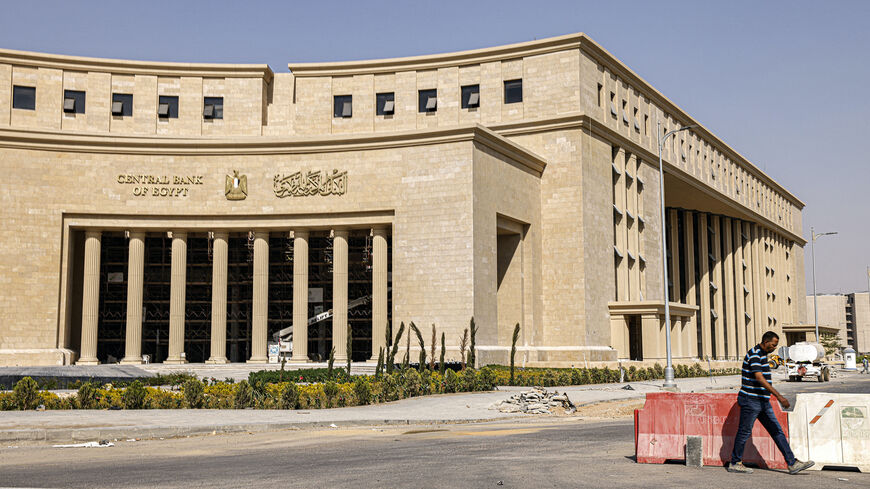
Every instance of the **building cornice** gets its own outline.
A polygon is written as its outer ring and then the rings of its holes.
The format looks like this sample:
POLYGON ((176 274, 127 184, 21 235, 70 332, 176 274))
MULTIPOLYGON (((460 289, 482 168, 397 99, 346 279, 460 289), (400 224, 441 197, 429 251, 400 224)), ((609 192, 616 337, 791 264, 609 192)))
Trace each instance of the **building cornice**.
POLYGON ((316 63, 289 63, 288 68, 297 77, 328 76, 342 76, 385 73, 403 71, 426 70, 465 65, 471 65, 544 54, 578 48, 582 39, 587 38, 582 32, 563 36, 493 47, 448 53, 407 57, 354 61, 316 63))
POLYGON ((478 124, 431 130, 382 133, 359 135, 339 135, 305 138, 273 138, 269 137, 225 138, 180 138, 109 135, 96 135, 77 133, 0 129, 0 148, 65 152, 113 154, 206 155, 253 155, 325 153, 410 147, 469 141, 482 145, 520 164, 540 176, 546 166, 545 159, 487 128, 478 124))
POLYGON ((6 64, 87 72, 108 72, 118 74, 143 75, 175 77, 241 78, 261 78, 270 83, 274 74, 267 64, 220 64, 161 62, 125 60, 60 55, 4 49, 0 49, 0 64, 6 64))

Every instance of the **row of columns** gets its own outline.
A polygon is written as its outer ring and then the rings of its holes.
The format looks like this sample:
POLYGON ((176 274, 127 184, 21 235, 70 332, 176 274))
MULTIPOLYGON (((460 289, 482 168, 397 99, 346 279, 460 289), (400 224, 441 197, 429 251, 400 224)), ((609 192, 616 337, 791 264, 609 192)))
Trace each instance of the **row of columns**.
MULTIPOLYGON (((90 365, 97 364, 97 346, 99 306, 101 230, 86 230, 83 274, 81 354, 77 364, 90 365)), ((144 231, 129 231, 127 310, 124 365, 142 363, 142 306, 144 282, 144 231)), ((259 230, 253 232, 254 244, 251 357, 248 363, 266 363, 267 357, 269 254, 269 231, 259 230)), ((172 237, 170 300, 169 349, 165 363, 178 364, 187 362, 184 356, 187 249, 187 232, 173 230, 172 237)), ((210 356, 206 363, 227 363, 226 347, 228 231, 214 231, 213 239, 212 302, 210 356)), ((308 251, 309 229, 293 230, 294 249, 293 282, 293 361, 308 362, 308 251)), ((333 343, 336 360, 347 361, 348 295, 348 229, 333 229, 333 343)), ((388 316, 388 245, 387 227, 372 228, 372 258, 373 272, 372 295, 372 357, 384 346, 388 316)))
POLYGON ((699 315, 701 339, 699 351, 696 340, 688 338, 687 355, 714 358, 725 359, 738 359, 768 330, 781 330, 781 322, 794 317, 789 299, 792 294, 790 251, 791 243, 779 235, 756 224, 728 217, 686 210, 668 209, 668 234, 671 256, 669 273, 672 283, 674 300, 700 306, 699 315), (680 215, 682 219, 683 240, 679 240, 680 215), (681 283, 685 285, 685 298, 681 297, 681 283))

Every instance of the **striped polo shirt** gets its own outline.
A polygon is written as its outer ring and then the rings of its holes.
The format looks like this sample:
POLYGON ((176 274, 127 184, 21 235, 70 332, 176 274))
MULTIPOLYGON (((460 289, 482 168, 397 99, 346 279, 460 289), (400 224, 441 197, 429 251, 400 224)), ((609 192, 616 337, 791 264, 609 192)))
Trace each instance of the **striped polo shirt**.
POLYGON ((760 345, 756 345, 747 352, 742 365, 742 384, 738 395, 743 395, 766 399, 770 398, 770 392, 761 385, 755 378, 755 372, 762 372, 765 379, 769 384, 771 381, 771 375, 767 355, 761 348, 760 345))

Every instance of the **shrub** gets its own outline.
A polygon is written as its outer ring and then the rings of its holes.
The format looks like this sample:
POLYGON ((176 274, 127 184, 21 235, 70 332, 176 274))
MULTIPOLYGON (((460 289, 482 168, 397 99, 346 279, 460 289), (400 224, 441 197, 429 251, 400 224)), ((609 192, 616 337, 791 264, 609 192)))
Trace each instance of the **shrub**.
POLYGON ((36 408, 38 400, 38 384, 30 377, 24 377, 16 383, 13 389, 13 399, 19 410, 30 410, 36 408))
POLYGON ((189 408, 195 408, 197 409, 203 407, 204 401, 204 388, 202 383, 197 379, 186 380, 182 388, 184 398, 186 403, 189 408))
POLYGON ((285 370, 282 377, 281 371, 273 370, 263 370, 249 373, 248 383, 253 386, 259 383, 278 383, 286 381, 292 381, 298 383, 316 383, 325 382, 331 380, 342 383, 351 381, 345 370, 341 369, 334 369, 330 377, 329 368, 318 368, 314 369, 285 370))
POLYGON ((354 394, 359 405, 367 405, 371 403, 372 395, 371 386, 367 378, 359 376, 354 380, 353 387, 354 394))
POLYGON ((82 384, 77 393, 77 398, 79 409, 95 409, 97 402, 97 388, 92 384, 89 382, 82 384))
POLYGON ((204 396, 205 398, 204 407, 211 409, 231 409, 234 405, 234 399, 235 391, 232 383, 218 382, 204 387, 204 396))
POLYGON ((143 409, 145 406, 145 402, 147 395, 145 388, 140 381, 137 380, 130 384, 124 391, 122 395, 123 402, 126 409, 143 409))
POLYGON ((422 379, 418 371, 413 369, 407 369, 402 372, 401 387, 402 397, 412 397, 420 395, 422 384, 422 379))
POLYGON ((326 382, 323 386, 323 392, 326 398, 327 404, 325 407, 334 407, 335 403, 335 400, 339 393, 339 389, 338 384, 331 380, 326 382))
POLYGON ((236 385, 233 406, 236 409, 243 409, 252 407, 254 403, 253 390, 248 382, 243 380, 236 385))
POLYGON ((446 370, 444 377, 444 391, 447 393, 453 393, 458 391, 459 385, 459 378, 455 371, 451 370, 446 370))
POLYGON ((474 391, 489 391, 494 389, 496 385, 496 376, 494 370, 488 367, 484 367, 478 371, 475 377, 474 391))
POLYGON ((296 409, 299 401, 299 390, 295 383, 290 382, 283 385, 280 395, 278 405, 280 409, 296 409))
POLYGON ((383 401, 394 401, 400 398, 399 388, 400 372, 395 372, 391 374, 386 374, 381 382, 381 396, 383 401))
POLYGON ((146 397, 146 404, 155 408, 162 409, 175 409, 183 407, 183 397, 180 393, 152 387, 146 387, 147 394, 146 397))

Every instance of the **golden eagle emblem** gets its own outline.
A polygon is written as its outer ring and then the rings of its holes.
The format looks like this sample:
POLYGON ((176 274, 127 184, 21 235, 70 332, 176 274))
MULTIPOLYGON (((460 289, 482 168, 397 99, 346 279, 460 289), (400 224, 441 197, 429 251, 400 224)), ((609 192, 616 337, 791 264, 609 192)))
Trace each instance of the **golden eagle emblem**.
POLYGON ((233 170, 233 176, 226 175, 225 193, 227 200, 244 200, 247 195, 247 177, 245 174, 240 176, 237 170, 233 170))

